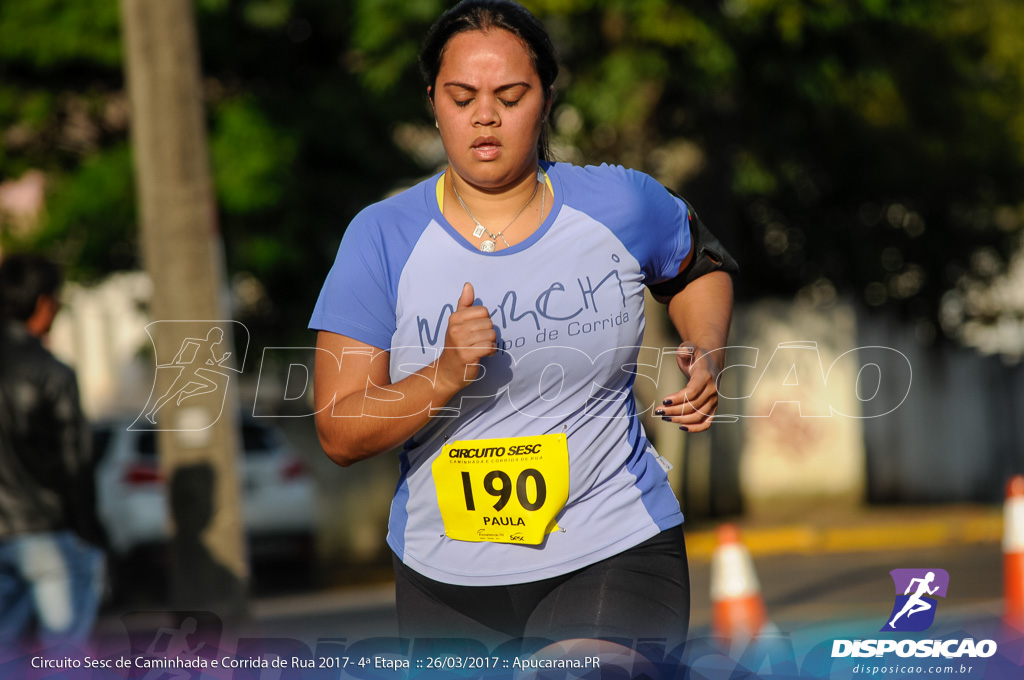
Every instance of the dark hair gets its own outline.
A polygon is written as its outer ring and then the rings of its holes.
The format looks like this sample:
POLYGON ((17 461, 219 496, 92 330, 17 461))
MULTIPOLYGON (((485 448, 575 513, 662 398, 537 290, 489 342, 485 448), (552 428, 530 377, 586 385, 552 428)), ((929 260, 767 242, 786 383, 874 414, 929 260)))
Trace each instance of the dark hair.
POLYGON ((61 284, 61 273, 59 267, 49 260, 39 255, 29 254, 14 254, 4 257, 0 263, 0 316, 22 322, 27 321, 33 314, 40 296, 56 296, 61 284))
MULTIPOLYGON (((456 35, 466 31, 499 29, 507 31, 517 37, 525 46, 540 80, 545 101, 551 97, 551 88, 558 74, 559 69, 553 45, 546 30, 539 20, 523 6, 509 0, 464 0, 441 15, 428 32, 419 57, 420 70, 428 87, 433 88, 438 74, 447 44, 456 35)), ((549 160, 550 153, 547 129, 543 126, 538 143, 538 151, 541 159, 549 160)))

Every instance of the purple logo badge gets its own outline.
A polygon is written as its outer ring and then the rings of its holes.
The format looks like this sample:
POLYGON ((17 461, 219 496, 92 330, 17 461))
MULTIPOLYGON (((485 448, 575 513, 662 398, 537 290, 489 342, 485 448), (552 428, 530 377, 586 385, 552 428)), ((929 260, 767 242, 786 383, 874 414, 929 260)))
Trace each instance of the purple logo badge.
POLYGON ((896 594, 895 603, 891 614, 886 624, 880 631, 920 632, 931 626, 935 617, 937 601, 935 597, 945 597, 949 582, 949 573, 942 569, 932 569, 895 569, 889 572, 894 582, 896 594))

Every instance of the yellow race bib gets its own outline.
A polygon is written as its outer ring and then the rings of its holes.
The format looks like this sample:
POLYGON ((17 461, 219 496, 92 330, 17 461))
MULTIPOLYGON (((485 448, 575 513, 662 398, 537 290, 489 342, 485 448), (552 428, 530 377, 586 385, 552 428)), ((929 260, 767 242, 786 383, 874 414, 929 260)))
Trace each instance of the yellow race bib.
POLYGON ((566 434, 559 433, 538 436, 458 441, 447 444, 431 466, 446 536, 452 539, 477 542, 486 541, 538 545, 546 535, 557 530, 556 517, 568 500, 569 470, 566 434))

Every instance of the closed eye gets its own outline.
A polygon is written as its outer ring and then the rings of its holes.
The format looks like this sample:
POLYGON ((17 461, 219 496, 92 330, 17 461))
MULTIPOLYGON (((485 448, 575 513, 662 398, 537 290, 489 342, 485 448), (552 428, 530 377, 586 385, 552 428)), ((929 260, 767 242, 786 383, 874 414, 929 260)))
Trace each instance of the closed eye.
MULTIPOLYGON (((520 101, 519 99, 515 100, 508 100, 499 98, 499 101, 507 108, 512 108, 518 105, 520 101)), ((473 98, 463 100, 453 100, 456 106, 460 108, 466 108, 473 100, 473 98)))
MULTIPOLYGON (((530 84, 525 82, 516 82, 498 87, 492 92, 505 108, 512 108, 518 105, 523 96, 531 89, 530 84)), ((444 83, 443 87, 448 91, 455 105, 460 108, 465 108, 475 100, 478 89, 470 84, 454 81, 444 83), (457 97, 466 97, 461 100, 457 97)))

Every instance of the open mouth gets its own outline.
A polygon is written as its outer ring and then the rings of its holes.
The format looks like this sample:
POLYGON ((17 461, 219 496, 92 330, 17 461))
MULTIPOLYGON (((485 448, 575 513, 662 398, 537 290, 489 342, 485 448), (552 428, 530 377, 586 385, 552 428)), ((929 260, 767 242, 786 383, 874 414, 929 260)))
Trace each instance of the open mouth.
POLYGON ((490 160, 498 156, 501 150, 501 143, 495 137, 481 137, 474 141, 471 148, 474 154, 481 160, 490 160))

